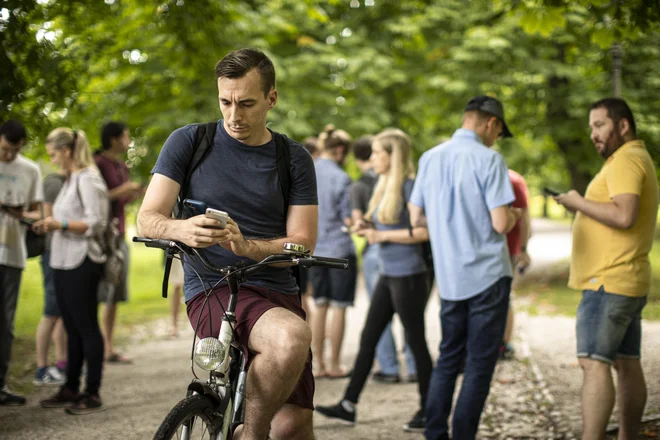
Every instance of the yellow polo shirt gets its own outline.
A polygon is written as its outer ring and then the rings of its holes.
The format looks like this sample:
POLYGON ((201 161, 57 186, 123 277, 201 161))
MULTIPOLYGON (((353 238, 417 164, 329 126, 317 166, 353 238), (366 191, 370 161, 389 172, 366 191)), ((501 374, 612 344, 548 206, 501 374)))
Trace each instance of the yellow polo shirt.
POLYGON ((581 290, 598 290, 602 285, 607 292, 626 296, 641 297, 649 294, 651 286, 651 268, 648 255, 652 247, 655 232, 659 199, 658 183, 654 164, 642 140, 635 140, 626 143, 607 159, 600 171, 589 184, 585 196, 587 200, 604 203, 609 203, 614 196, 625 194, 635 194, 640 196, 639 214, 635 223, 629 230, 617 229, 603 224, 578 211, 573 226, 573 244, 569 283, 569 287, 581 290))

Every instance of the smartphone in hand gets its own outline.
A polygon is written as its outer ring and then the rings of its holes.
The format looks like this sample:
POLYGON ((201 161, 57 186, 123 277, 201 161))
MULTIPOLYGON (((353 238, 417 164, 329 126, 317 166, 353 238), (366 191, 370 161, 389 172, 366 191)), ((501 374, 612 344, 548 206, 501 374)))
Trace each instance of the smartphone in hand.
POLYGON ((544 187, 543 190, 544 194, 551 196, 557 196, 561 194, 559 191, 554 190, 547 187, 544 187))
POLYGON ((218 210, 211 208, 207 208, 205 213, 205 217, 217 220, 221 222, 221 229, 225 229, 228 219, 228 215, 226 212, 218 210))

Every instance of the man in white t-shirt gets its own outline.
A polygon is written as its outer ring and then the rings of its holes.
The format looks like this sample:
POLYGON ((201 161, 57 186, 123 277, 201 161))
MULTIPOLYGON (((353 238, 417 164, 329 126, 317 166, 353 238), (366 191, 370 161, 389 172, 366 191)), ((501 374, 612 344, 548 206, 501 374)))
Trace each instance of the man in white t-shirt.
POLYGON ((25 267, 27 256, 25 241, 26 227, 19 219, 32 218, 39 210, 43 197, 40 171, 36 163, 19 154, 26 138, 26 131, 21 122, 10 120, 0 126, 0 406, 25 404, 26 399, 9 391, 5 382, 13 340, 14 321, 22 271, 25 267))

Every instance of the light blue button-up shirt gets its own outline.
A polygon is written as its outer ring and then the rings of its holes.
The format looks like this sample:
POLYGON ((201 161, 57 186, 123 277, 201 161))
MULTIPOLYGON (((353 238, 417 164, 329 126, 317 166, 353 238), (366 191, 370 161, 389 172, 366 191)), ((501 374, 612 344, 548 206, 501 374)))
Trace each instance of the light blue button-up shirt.
POLYGON ((505 235, 498 234, 492 227, 490 210, 513 203, 515 198, 503 157, 497 152, 485 146, 475 132, 465 129, 458 129, 450 140, 424 153, 420 159, 417 177, 410 201, 425 210, 434 258, 434 267, 441 299, 458 301, 468 299, 482 292, 501 278, 512 275, 505 235))

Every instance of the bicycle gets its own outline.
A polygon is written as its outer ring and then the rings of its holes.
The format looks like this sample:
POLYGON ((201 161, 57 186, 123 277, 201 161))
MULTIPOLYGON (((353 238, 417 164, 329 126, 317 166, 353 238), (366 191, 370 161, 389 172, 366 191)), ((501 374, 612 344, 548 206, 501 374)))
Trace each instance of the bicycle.
POLYGON ((245 381, 247 373, 246 362, 243 350, 234 339, 235 309, 239 294, 239 286, 250 275, 269 265, 277 263, 291 266, 298 265, 303 267, 320 266, 339 269, 348 269, 348 261, 344 259, 329 258, 309 255, 302 245, 285 243, 283 253, 270 255, 258 263, 248 264, 244 260, 233 266, 219 267, 214 266, 199 249, 189 247, 179 242, 169 240, 134 237, 133 242, 145 243, 145 246, 164 249, 171 258, 183 253, 195 261, 201 262, 207 269, 225 275, 222 279, 207 291, 207 300, 220 282, 226 280, 229 287, 230 296, 228 304, 224 312, 218 338, 211 337, 202 339, 195 345, 197 327, 194 335, 191 368, 194 378, 187 388, 186 397, 175 405, 158 428, 153 440, 168 440, 172 439, 191 440, 195 434, 195 438, 215 440, 232 440, 233 428, 243 422, 245 381), (205 381, 200 380, 195 373, 195 365, 209 372, 209 378, 205 381))

